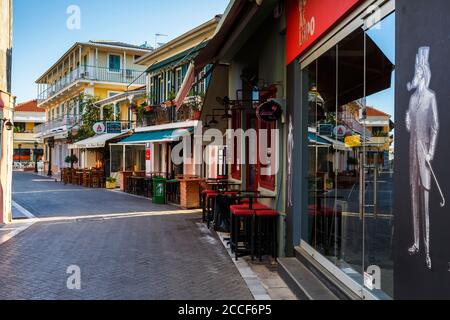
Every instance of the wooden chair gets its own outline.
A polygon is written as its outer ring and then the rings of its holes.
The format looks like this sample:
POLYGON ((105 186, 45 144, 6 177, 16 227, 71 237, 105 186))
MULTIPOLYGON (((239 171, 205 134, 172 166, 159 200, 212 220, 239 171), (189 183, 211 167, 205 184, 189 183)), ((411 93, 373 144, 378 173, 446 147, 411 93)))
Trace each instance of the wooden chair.
POLYGON ((92 187, 92 173, 90 172, 85 172, 83 175, 83 185, 84 187, 88 187, 88 188, 92 187))
POLYGON ((80 185, 81 183, 80 175, 79 174, 78 175, 76 170, 73 170, 71 173, 71 183, 73 184, 80 185))
POLYGON ((97 173, 92 173, 91 182, 91 186, 94 188, 103 188, 104 184, 105 184, 106 180, 103 173, 99 172, 95 172, 97 173))

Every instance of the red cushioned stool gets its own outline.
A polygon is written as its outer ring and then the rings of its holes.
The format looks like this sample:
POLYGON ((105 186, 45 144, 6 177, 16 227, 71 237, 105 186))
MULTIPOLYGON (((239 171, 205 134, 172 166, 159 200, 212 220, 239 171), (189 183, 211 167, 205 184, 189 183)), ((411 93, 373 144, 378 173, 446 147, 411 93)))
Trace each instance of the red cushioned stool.
POLYGON ((208 196, 209 195, 217 195, 217 192, 212 190, 203 190, 201 193, 201 198, 202 216, 202 220, 205 224, 207 221, 208 205, 208 200, 207 202, 208 196))
POLYGON ((278 240, 277 236, 278 226, 279 212, 275 210, 255 210, 256 220, 256 253, 261 262, 264 254, 270 254, 275 260, 277 257, 277 244, 278 240))
POLYGON ((214 220, 215 202, 216 198, 219 193, 217 192, 206 193, 206 221, 208 229, 210 228, 211 222, 212 221, 214 220))
POLYGON ((239 206, 231 206, 230 210, 231 212, 231 225, 230 246, 232 251, 235 255, 236 262, 240 256, 244 256, 250 253, 253 257, 254 251, 254 242, 255 210, 244 208, 239 208, 239 206))

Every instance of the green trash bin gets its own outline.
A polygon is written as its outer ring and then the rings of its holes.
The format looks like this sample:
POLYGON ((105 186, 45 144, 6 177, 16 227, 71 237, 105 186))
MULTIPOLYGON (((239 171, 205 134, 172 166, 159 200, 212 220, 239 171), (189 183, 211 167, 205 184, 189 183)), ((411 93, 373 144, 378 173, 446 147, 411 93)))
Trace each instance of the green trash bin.
POLYGON ((166 193, 167 185, 167 179, 159 177, 155 177, 154 179, 153 177, 153 203, 156 204, 166 204, 167 202, 167 191, 166 193))

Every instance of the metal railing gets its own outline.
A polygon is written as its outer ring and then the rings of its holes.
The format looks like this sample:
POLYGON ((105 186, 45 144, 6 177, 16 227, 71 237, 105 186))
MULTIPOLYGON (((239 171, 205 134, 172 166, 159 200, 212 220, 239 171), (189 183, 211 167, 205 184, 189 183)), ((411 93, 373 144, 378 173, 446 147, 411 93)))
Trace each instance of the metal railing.
POLYGON ((80 122, 81 118, 78 116, 66 116, 66 117, 53 120, 37 126, 34 129, 34 134, 43 134, 59 128, 61 128, 68 127, 66 128, 72 127, 76 125, 80 122))
POLYGON ((146 74, 141 71, 129 69, 118 69, 89 66, 83 66, 74 70, 53 84, 50 85, 46 90, 39 94, 38 99, 41 101, 45 101, 77 81, 81 81, 85 80, 92 81, 100 81, 117 83, 128 84, 132 82, 139 85, 146 85, 146 74))
POLYGON ((195 112, 193 108, 187 106, 183 106, 177 111, 174 109, 177 107, 171 107, 153 106, 151 111, 146 113, 142 120, 137 123, 137 127, 143 127, 159 125, 173 123, 190 121, 191 120, 198 120, 195 116, 195 112))

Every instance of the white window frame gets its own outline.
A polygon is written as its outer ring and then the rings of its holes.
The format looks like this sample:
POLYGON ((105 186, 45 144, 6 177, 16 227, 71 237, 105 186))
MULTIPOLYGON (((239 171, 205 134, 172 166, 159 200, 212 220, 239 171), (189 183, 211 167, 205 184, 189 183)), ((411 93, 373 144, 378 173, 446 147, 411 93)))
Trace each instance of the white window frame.
POLYGON ((179 67, 175 69, 175 90, 176 94, 178 93, 181 88, 183 82, 183 78, 182 67, 179 67))

